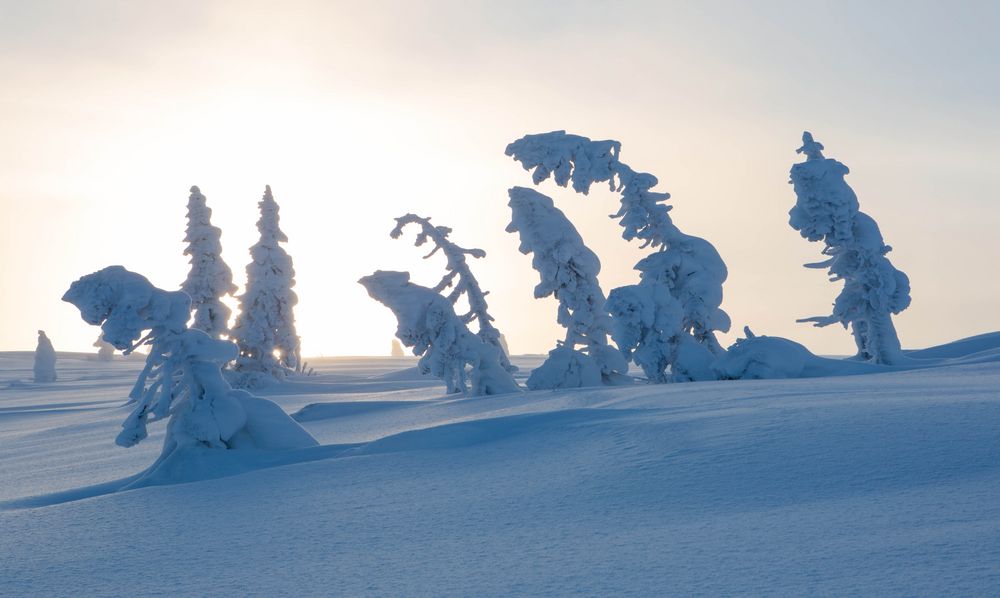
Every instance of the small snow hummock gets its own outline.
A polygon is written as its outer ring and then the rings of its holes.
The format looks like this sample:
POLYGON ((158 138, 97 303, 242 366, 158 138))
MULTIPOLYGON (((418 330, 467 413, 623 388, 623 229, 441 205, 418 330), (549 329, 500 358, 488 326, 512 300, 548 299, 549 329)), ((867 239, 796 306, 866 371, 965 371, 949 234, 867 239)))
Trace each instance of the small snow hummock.
POLYGON ((276 405, 241 390, 233 390, 222 376, 221 367, 238 356, 234 343, 213 338, 203 331, 187 327, 191 304, 191 298, 182 291, 165 291, 155 287, 144 277, 119 266, 111 266, 81 278, 72 284, 62 299, 79 308, 83 321, 102 327, 103 339, 127 354, 142 345, 149 345, 149 355, 129 398, 136 406, 125 422, 115 442, 124 447, 133 446, 147 437, 147 421, 170 417, 162 453, 150 470, 150 474, 169 460, 173 462, 201 449, 292 449, 317 445, 316 441, 276 405))
POLYGON ((597 280, 600 269, 599 259, 584 243, 578 232, 562 211, 557 209, 550 198, 529 188, 515 187, 509 190, 512 219, 506 230, 520 235, 519 251, 533 254, 532 263, 541 279, 534 292, 536 299, 554 295, 559 302, 557 322, 568 329, 566 336, 549 355, 548 359, 529 376, 527 384, 530 389, 572 388, 624 382, 628 365, 621 352, 609 346, 607 338, 611 323, 605 304, 606 300, 597 280))
POLYGON ((626 317, 617 327, 619 347, 642 367, 650 380, 658 382, 707 379, 713 376, 705 364, 724 352, 715 335, 716 331, 727 332, 730 327, 730 318, 721 308, 727 269, 716 249, 706 240, 680 232, 670 219, 669 193, 652 191, 659 181, 652 174, 636 172, 619 160, 620 142, 611 140, 595 141, 556 130, 549 133, 528 135, 508 145, 506 154, 521 162, 525 169, 533 171, 532 179, 536 185, 552 176, 559 186, 571 183, 575 191, 587 194, 593 183, 607 182, 612 191, 621 193, 621 208, 610 217, 619 219, 625 240, 640 239, 643 246, 657 250, 636 264, 641 279, 640 286, 661 288, 630 289, 617 294, 617 304, 611 308, 613 318, 626 317), (663 288, 675 301, 663 297, 663 288), (675 317, 678 304, 681 311, 679 320, 675 317), (671 371, 670 377, 665 373, 668 365, 671 371))
POLYGON ((238 288, 233 283, 231 270, 221 257, 221 230, 211 224, 212 211, 206 204, 206 199, 197 186, 191 186, 187 214, 188 223, 184 240, 188 245, 183 254, 190 256, 191 267, 186 280, 181 284, 181 289, 191 297, 194 314, 192 328, 200 330, 215 338, 228 334, 231 309, 220 300, 225 296, 234 294, 238 288))
MULTIPOLYGON (((292 288, 295 283, 292 259, 280 244, 289 240, 279 227, 279 207, 272 195, 271 189, 268 185, 259 204, 260 216, 257 225, 260 235, 259 241, 249 249, 253 261, 246 266, 247 280, 245 292, 239 296, 240 312, 230 334, 239 347, 239 357, 235 363, 236 379, 250 381, 261 375, 282 379, 288 370, 297 371, 301 368, 300 341, 295 328, 293 309, 298 299, 292 288)), ((253 386, 249 383, 240 385, 253 386)))
POLYGON ((50 340, 42 330, 38 330, 38 341, 34 356, 34 365, 33 370, 35 383, 46 383, 55 382, 57 378, 55 366, 56 362, 56 353, 50 340))
POLYGON ((446 296, 454 306, 464 294, 468 302, 469 312, 460 316, 463 322, 468 325, 475 319, 479 327, 478 336, 485 342, 497 348, 500 356, 502 366, 509 372, 517 372, 517 367, 511 364, 505 348, 501 342, 502 333, 493 325, 494 318, 488 313, 488 306, 485 298, 490 292, 483 291, 468 265, 466 255, 481 259, 487 254, 480 248, 467 249, 459 246, 448 238, 452 231, 450 227, 432 225, 429 218, 423 218, 410 213, 396 219, 397 224, 390 234, 393 239, 398 239, 407 225, 414 224, 420 226, 420 231, 415 238, 415 246, 420 247, 429 240, 434 243, 434 247, 423 259, 429 258, 440 250, 446 258, 446 266, 447 273, 433 290, 440 293, 454 285, 454 289, 446 296))
POLYGON ((834 302, 832 315, 798 320, 820 326, 838 323, 851 328, 857 347, 856 359, 875 363, 896 364, 906 361, 891 316, 907 308, 910 302, 910 288, 908 276, 894 267, 886 255, 892 248, 885 244, 877 224, 871 217, 860 211, 857 196, 844 179, 849 170, 844 164, 822 155, 823 145, 815 140, 809 132, 803 132, 803 145, 796 151, 805 155, 807 161, 793 165, 790 180, 797 197, 795 206, 790 210, 790 225, 809 241, 823 241, 825 245, 822 253, 830 258, 821 262, 805 265, 810 268, 827 268, 832 281, 844 280, 844 287, 834 302))
POLYGON ((422 373, 434 375, 444 381, 449 393, 462 392, 476 396, 519 392, 520 389, 509 372, 501 365, 500 350, 471 332, 461 318, 456 315, 450 301, 435 290, 412 283, 407 272, 378 271, 357 281, 367 289, 370 296, 390 309, 397 318, 398 324, 396 335, 405 346, 412 348, 414 355, 419 356, 418 368, 422 373))

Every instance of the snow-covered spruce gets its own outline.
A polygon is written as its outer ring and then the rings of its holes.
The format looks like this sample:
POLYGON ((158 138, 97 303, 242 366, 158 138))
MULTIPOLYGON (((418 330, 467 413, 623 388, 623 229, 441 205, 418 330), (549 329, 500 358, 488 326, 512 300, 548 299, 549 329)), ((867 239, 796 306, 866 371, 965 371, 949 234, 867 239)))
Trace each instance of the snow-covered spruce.
POLYGON ((453 229, 443 226, 435 226, 430 223, 430 218, 423 218, 411 213, 395 219, 397 223, 389 235, 394 239, 398 239, 403 233, 405 227, 410 224, 418 225, 420 229, 415 240, 415 246, 420 247, 430 240, 435 246, 423 259, 428 259, 440 250, 446 258, 446 274, 433 290, 440 293, 454 285, 453 289, 446 297, 454 306, 464 294, 469 307, 468 313, 459 316, 466 325, 475 320, 478 325, 478 336, 485 342, 497 348, 503 367, 510 372, 517 372, 517 367, 511 364, 505 349, 500 341, 501 333, 493 324, 494 319, 488 312, 488 306, 485 298, 490 292, 483 291, 469 267, 466 257, 483 258, 487 254, 482 249, 464 249, 447 238, 453 229))
POLYGON ((103 335, 99 335, 93 346, 98 348, 97 357, 99 361, 110 361, 113 359, 115 347, 103 339, 103 335))
POLYGON ((615 324, 623 343, 618 346, 642 367, 650 379, 656 381, 679 381, 712 378, 711 370, 703 366, 724 352, 714 333, 729 331, 730 319, 721 308, 724 282, 728 274, 725 264, 715 248, 706 240, 680 232, 670 219, 669 193, 652 191, 659 181, 652 174, 636 172, 619 160, 620 142, 611 140, 593 141, 585 137, 556 132, 526 136, 508 145, 506 152, 532 173, 535 185, 552 176, 559 186, 571 184, 575 191, 588 194, 592 183, 608 182, 610 190, 621 193, 621 208, 610 217, 619 219, 625 240, 640 239, 643 246, 657 250, 635 265, 641 276, 640 288, 620 293, 612 317, 626 317, 627 321, 615 324), (681 311, 679 322, 675 316, 675 301, 681 311), (648 317, 643 321, 634 311, 644 311, 648 317), (631 307, 622 302, 626 299, 638 302, 631 307), (664 299, 663 290, 673 298, 674 302, 664 299), (668 365, 672 374, 665 374, 668 365))
POLYGON ((249 249, 253 260, 246 266, 247 280, 245 292, 239 296, 240 312, 230 336, 239 346, 239 356, 234 367, 238 379, 243 379, 253 386, 252 377, 263 375, 282 379, 288 370, 297 370, 301 367, 300 340, 296 332, 293 311, 298 298, 292 289, 295 283, 292 259, 281 245, 287 238, 279 226, 279 208, 268 185, 259 204, 260 216, 257 225, 260 235, 259 241, 249 249))
POLYGON ((449 393, 460 392, 477 396, 516 392, 520 390, 510 373, 501 364, 499 350, 471 332, 456 314, 450 301, 432 289, 411 283, 407 272, 377 271, 371 275, 361 278, 358 282, 364 286, 370 296, 390 309, 397 318, 398 325, 396 335, 405 346, 412 348, 414 355, 420 356, 418 367, 422 373, 436 376, 444 381, 449 393))
POLYGON ((404 351, 401 345, 397 339, 393 339, 391 343, 391 349, 390 356, 394 358, 400 358, 405 357, 404 351))
POLYGON ((111 266, 81 278, 70 286, 62 299, 77 307, 86 323, 101 326, 104 339, 127 354, 142 345, 150 346, 146 363, 130 395, 136 407, 124 422, 116 443, 125 447, 133 446, 147 437, 147 421, 170 416, 162 454, 146 474, 151 475, 159 468, 169 469, 179 460, 196 457, 198 451, 206 449, 290 449, 316 446, 316 441, 274 403, 231 388, 222 376, 221 367, 236 357, 237 347, 230 342, 212 338, 203 331, 188 328, 191 300, 184 292, 159 290, 144 277, 119 266, 111 266))
POLYGON ((531 373, 527 381, 529 389, 571 388, 624 382, 628 364, 619 351, 608 345, 607 337, 611 320, 605 306, 606 300, 597 280, 601 265, 596 255, 585 246, 580 235, 563 213, 554 206, 550 198, 529 188, 515 187, 509 190, 512 219, 506 230, 520 235, 519 251, 533 254, 532 265, 539 272, 540 282, 533 291, 536 299, 554 295, 559 302, 557 321, 567 328, 566 336, 549 355, 545 362, 531 373))
POLYGON ((832 315, 799 320, 821 326, 838 323, 851 328, 857 347, 857 359, 876 363, 897 364, 905 361, 891 316, 904 310, 910 303, 910 288, 908 276, 894 267, 886 255, 892 248, 885 244, 877 224, 871 217, 860 211, 857 196, 844 179, 849 170, 843 163, 822 156, 823 145, 815 141, 809 132, 803 132, 803 145, 796 152, 805 154, 807 161, 793 165, 791 172, 791 182, 797 197, 796 204, 790 211, 790 225, 809 241, 823 241, 825 245, 822 253, 829 257, 825 261, 805 265, 810 268, 827 268, 832 281, 844 280, 844 287, 834 302, 832 315))
POLYGON ((53 346, 50 340, 42 330, 38 330, 38 341, 34 356, 33 377, 35 383, 46 383, 55 382, 57 378, 55 366, 56 362, 56 354, 53 346))
POLYGON ((181 289, 191 297, 193 312, 193 328, 204 331, 215 339, 228 333, 231 309, 222 302, 222 298, 236 292, 237 288, 233 283, 231 270, 221 257, 221 230, 211 224, 212 211, 206 204, 206 199, 197 186, 191 186, 187 214, 188 223, 184 240, 188 245, 183 254, 190 256, 191 267, 186 280, 181 284, 181 289))

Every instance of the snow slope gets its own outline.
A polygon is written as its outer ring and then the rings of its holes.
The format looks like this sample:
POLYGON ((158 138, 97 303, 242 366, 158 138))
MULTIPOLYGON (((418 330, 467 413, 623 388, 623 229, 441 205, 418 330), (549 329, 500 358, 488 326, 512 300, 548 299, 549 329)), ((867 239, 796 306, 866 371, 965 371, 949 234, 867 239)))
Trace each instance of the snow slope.
MULTIPOLYGON (((1000 364, 982 363, 873 375, 801 380, 715 382, 534 392, 479 398, 446 397, 437 382, 415 373, 413 359, 372 358, 309 360, 320 374, 261 391, 300 421, 325 446, 270 458, 269 467, 227 477, 80 498, 81 488, 128 477, 147 467, 159 453, 163 424, 150 425, 151 440, 127 450, 114 446, 126 394, 142 363, 60 354, 58 383, 31 385, 31 353, 0 353, 0 521, 0 595, 373 595, 410 596, 771 594, 996 595, 1000 588, 1000 364)), ((522 380, 540 358, 515 360, 522 380)), ((233 472, 208 463, 202 477, 233 472)))

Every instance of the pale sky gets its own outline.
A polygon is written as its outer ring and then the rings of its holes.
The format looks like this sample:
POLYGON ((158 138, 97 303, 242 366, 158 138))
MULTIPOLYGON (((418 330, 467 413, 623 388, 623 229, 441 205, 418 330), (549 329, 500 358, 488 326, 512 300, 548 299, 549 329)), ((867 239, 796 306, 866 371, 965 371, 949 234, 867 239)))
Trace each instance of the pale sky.
MULTIPOLYGON (((509 221, 506 189, 530 183, 530 175, 502 153, 507 143, 525 134, 557 130, 623 142, 622 159, 636 170, 652 172, 672 195, 673 217, 680 230, 712 241, 729 267, 724 305, 738 333, 748 323, 756 333, 791 337, 818 353, 853 353, 851 335, 839 327, 816 329, 794 319, 827 314, 840 286, 800 264, 820 259, 821 244, 807 242, 786 224, 795 199, 787 176, 806 128, 852 171, 848 180, 894 250, 889 258, 911 278, 913 306, 895 319, 903 346, 914 348, 999 329, 1000 125, 1000 2, 415 2, 105 2, 0 0, 0 350, 33 349, 38 329, 45 329, 58 350, 88 350, 99 333, 59 298, 73 280, 107 265, 121 264, 166 289, 177 289, 189 267, 182 253, 188 188, 199 184, 223 233, 224 257, 242 285, 263 185, 272 185, 297 272, 297 318, 305 355, 387 355, 396 322, 389 311, 369 298, 356 279, 377 269, 410 270, 416 281, 433 287, 444 272, 441 255, 423 262, 423 249, 388 237, 395 217, 411 211, 453 228, 453 241, 487 250, 487 257, 472 264, 514 353, 545 353, 564 335, 555 322, 555 300, 533 300, 537 275, 504 228, 509 221)), ((644 254, 618 236, 616 195, 597 185, 587 198, 547 183, 540 186, 573 221, 602 262, 604 290, 639 280, 632 265, 644 254)))

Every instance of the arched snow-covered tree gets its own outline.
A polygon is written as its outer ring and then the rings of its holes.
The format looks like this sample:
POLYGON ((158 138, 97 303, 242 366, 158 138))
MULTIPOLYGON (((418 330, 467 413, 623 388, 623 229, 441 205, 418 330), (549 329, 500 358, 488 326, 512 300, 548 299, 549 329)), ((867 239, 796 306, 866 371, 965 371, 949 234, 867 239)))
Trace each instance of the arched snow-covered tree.
POLYGON ((155 287, 144 277, 119 266, 112 266, 83 277, 72 284, 62 299, 77 307, 86 323, 101 326, 104 339, 127 354, 142 345, 149 345, 149 355, 130 396, 135 405, 115 442, 129 448, 147 437, 147 421, 170 417, 162 453, 146 475, 151 476, 159 469, 170 470, 177 461, 196 458, 201 450, 213 449, 291 449, 315 446, 316 441, 274 403, 231 388, 222 375, 220 367, 236 357, 237 347, 230 342, 212 338, 204 332, 186 327, 190 314, 191 299, 181 291, 165 291, 155 287))
POLYGON ((300 340, 296 332, 293 311, 298 298, 292 289, 295 283, 292 259, 281 245, 287 238, 279 226, 279 208, 268 185, 259 205, 260 217, 257 224, 261 239, 249 249, 253 261, 246 267, 247 277, 246 291, 239 296, 240 312, 230 336, 239 346, 239 356, 234 369, 251 375, 261 373, 281 378, 287 370, 299 370, 301 366, 300 340))
POLYGON ((643 247, 653 247, 653 253, 636 264, 641 280, 639 285, 617 294, 611 316, 627 320, 617 324, 619 348, 629 357, 642 360, 641 366, 652 381, 678 381, 713 378, 712 370, 704 365, 724 352, 714 333, 729 331, 730 319, 720 306, 723 298, 722 285, 727 277, 727 268, 715 248, 706 240, 682 233, 670 219, 669 193, 652 191, 659 181, 652 174, 636 172, 619 160, 620 142, 611 140, 593 141, 585 137, 556 132, 526 136, 508 145, 506 153, 532 172, 533 183, 538 184, 552 176, 557 184, 564 187, 571 183, 576 192, 588 194, 593 183, 607 182, 611 190, 621 193, 621 208, 610 217, 619 219, 625 240, 640 239, 643 247), (635 304, 630 306, 623 303, 627 299, 635 304), (675 318, 678 305, 681 319, 675 318), (644 321, 638 312, 646 313, 644 321))
POLYGON ((389 234, 394 239, 398 239, 403 233, 405 227, 410 224, 418 225, 421 231, 416 235, 415 246, 423 246, 429 239, 435 246, 424 258, 428 259, 440 250, 446 258, 446 266, 447 273, 432 290, 442 293, 446 288, 455 287, 446 297, 454 306, 464 293, 469 306, 469 312, 460 316, 463 322, 468 325, 473 321, 477 322, 479 328, 478 335, 483 341, 497 348, 503 367, 512 373, 518 369, 510 363, 507 353, 500 341, 501 333, 493 324, 494 319, 488 312, 488 307, 485 297, 490 293, 481 289, 466 260, 467 255, 477 258, 485 258, 486 252, 480 249, 464 249, 447 238, 453 230, 444 226, 435 226, 430 223, 430 218, 423 218, 410 213, 396 219, 397 225, 389 234))
POLYGON ((444 381, 449 393, 462 392, 476 396, 518 392, 520 389, 509 372, 501 366, 499 350, 471 332, 456 314, 450 301, 432 289, 410 282, 408 272, 377 271, 371 275, 361 278, 358 282, 365 287, 370 296, 390 309, 397 318, 398 324, 396 335, 405 346, 412 348, 414 355, 420 356, 418 367, 422 373, 434 375, 444 381))
POLYGON ((184 240, 188 245, 184 252, 190 259, 191 268, 187 277, 180 288, 191 297, 194 314, 192 327, 204 331, 215 339, 227 334, 231 309, 220 300, 225 296, 234 294, 237 289, 232 280, 232 272, 221 256, 221 230, 211 224, 212 211, 206 204, 206 199, 197 186, 191 186, 187 214, 188 223, 184 240))
POLYGON ((606 300, 597 279, 600 269, 599 258, 584 244, 580 235, 563 213, 554 206, 550 198, 529 188, 513 187, 509 192, 512 221, 505 230, 520 233, 520 252, 533 254, 532 263, 541 279, 534 292, 536 299, 554 295, 559 302, 557 321, 567 328, 566 336, 549 355, 546 361, 532 372, 527 381, 529 389, 571 388, 624 382, 628 366, 621 353, 608 345, 607 337, 611 322, 605 307, 606 300))
POLYGON ((104 340, 103 335, 99 335, 93 346, 98 348, 98 352, 97 357, 99 361, 112 361, 114 354, 115 347, 104 340))
POLYGON ((844 179, 849 170, 845 165, 822 154, 823 145, 815 141, 809 132, 803 132, 803 145, 796 151, 806 155, 806 161, 792 166, 790 181, 798 198, 790 213, 790 225, 809 241, 823 241, 825 245, 822 253, 829 257, 825 261, 805 265, 810 268, 827 268, 832 281, 844 280, 844 287, 834 302, 832 315, 800 319, 820 327, 839 322, 846 328, 850 325, 857 347, 857 359, 876 363, 895 364, 905 361, 891 315, 901 313, 910 303, 910 288, 908 276, 894 267, 886 256, 892 248, 885 244, 877 224, 871 217, 860 211, 857 196, 844 179))
POLYGON ((39 383, 46 383, 55 382, 57 378, 55 366, 56 362, 56 354, 53 346, 50 340, 42 330, 38 330, 38 341, 34 356, 34 364, 33 368, 34 382, 39 383))

